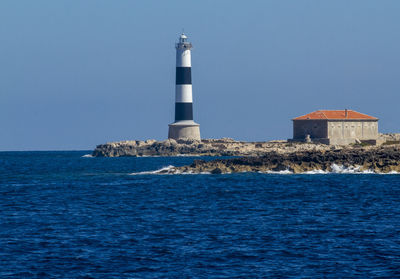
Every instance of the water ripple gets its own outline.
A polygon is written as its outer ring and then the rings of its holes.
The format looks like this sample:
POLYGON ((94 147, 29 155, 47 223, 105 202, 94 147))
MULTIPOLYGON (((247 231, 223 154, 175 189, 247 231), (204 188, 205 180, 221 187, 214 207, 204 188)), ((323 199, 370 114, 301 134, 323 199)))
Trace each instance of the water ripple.
POLYGON ((166 158, 80 158, 88 152, 69 152, 15 153, 1 152, 0 174, 0 278, 235 278, 294 277, 299 278, 322 277, 332 278, 351 277, 379 277, 396 278, 400 269, 400 180, 395 176, 333 174, 293 175, 265 174, 195 175, 191 176, 130 175, 130 173, 146 172, 170 165, 178 166, 191 163, 193 158, 182 157, 166 158))

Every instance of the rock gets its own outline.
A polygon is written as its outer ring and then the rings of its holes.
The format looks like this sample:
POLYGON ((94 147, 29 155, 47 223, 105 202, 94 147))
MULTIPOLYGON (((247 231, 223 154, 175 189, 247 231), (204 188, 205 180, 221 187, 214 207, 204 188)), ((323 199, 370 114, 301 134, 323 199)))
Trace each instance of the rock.
MULTIPOLYGON (((355 147, 331 146, 322 144, 312 143, 298 143, 282 141, 266 142, 242 142, 227 138, 223 139, 205 139, 201 141, 187 140, 177 140, 170 139, 163 141, 148 140, 144 141, 128 141, 114 142, 98 145, 93 152, 92 155, 96 157, 140 156, 174 156, 178 155, 207 156, 244 156, 249 157, 262 156, 274 154, 293 154, 293 156, 302 156, 300 152, 307 152, 308 155, 302 159, 306 162, 312 162, 316 163, 320 160, 320 156, 332 156, 336 154, 342 154, 342 156, 348 156, 341 151, 345 150, 362 150, 366 151, 371 150, 375 150, 376 146, 355 147)), ((355 155, 354 160, 363 161, 355 155)), ((389 145, 393 148, 400 145, 389 145)), ((272 158, 278 160, 276 156, 272 158)))
POLYGON ((189 166, 182 167, 187 171, 192 173, 209 172, 213 174, 250 171, 255 172, 282 171, 290 170, 294 173, 300 173, 317 170, 328 171, 332 171, 332 166, 334 165, 357 169, 361 171, 366 171, 371 170, 378 173, 400 172, 400 150, 396 147, 389 146, 385 148, 348 148, 340 150, 308 151, 299 151, 284 153, 279 153, 272 151, 264 156, 252 157, 246 157, 227 159, 219 159, 207 162, 202 160, 196 160, 189 166))
POLYGON ((217 167, 218 168, 214 168, 211 172, 211 174, 221 174, 222 172, 222 170, 221 169, 217 167))
MULTIPOLYGON (((138 146, 142 146, 146 144, 145 143, 144 141, 136 141, 136 145, 138 146)), ((121 144, 122 144, 122 143, 121 142, 121 144)))
POLYGON ((177 141, 174 139, 168 139, 171 145, 177 145, 177 141))

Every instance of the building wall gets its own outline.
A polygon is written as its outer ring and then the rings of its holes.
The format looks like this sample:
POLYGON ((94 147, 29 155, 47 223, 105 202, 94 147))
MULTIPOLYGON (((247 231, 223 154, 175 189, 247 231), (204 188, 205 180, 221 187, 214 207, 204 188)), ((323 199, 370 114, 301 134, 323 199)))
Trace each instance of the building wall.
POLYGON ((376 140, 378 137, 378 120, 370 121, 361 120, 359 121, 342 121, 328 121, 328 136, 331 144, 348 144, 356 141, 356 139, 361 140, 376 140))
POLYGON ((293 139, 300 140, 304 140, 306 136, 306 135, 310 135, 311 139, 323 138, 327 138, 328 136, 327 120, 294 120, 293 123, 293 139))
POLYGON ((335 121, 329 120, 293 120, 293 140, 304 140, 308 134, 312 140, 325 143, 343 145, 353 143, 357 140, 376 140, 378 137, 378 120, 371 120, 347 121, 339 120, 335 121))

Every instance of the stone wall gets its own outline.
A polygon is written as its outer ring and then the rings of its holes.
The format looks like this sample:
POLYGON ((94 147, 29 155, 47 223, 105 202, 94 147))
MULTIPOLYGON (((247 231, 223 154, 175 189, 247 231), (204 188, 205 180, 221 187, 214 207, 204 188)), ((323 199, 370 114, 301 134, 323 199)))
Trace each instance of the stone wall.
POLYGON ((389 133, 385 134, 379 134, 378 141, 377 139, 377 144, 396 144, 400 143, 400 133, 389 133))
POLYGON ((293 123, 293 139, 298 140, 304 140, 308 134, 309 136, 310 134, 311 139, 323 139, 328 137, 328 133, 327 122, 326 120, 294 120, 293 123))
POLYGON ((376 140, 378 137, 378 121, 340 121, 334 121, 330 120, 328 123, 328 137, 330 141, 330 144, 348 144, 356 142, 358 140, 362 141, 365 140, 376 140))
POLYGON ((339 120, 293 120, 293 139, 299 141, 305 140, 306 136, 309 135, 312 141, 326 144, 339 145, 346 145, 360 141, 376 141, 378 138, 378 120, 362 120, 357 121, 339 120))

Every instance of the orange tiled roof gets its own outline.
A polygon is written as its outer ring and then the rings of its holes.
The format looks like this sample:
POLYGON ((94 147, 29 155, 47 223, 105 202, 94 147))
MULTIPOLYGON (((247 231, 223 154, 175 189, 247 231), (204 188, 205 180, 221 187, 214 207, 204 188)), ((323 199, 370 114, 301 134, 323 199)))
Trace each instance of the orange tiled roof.
POLYGON ((351 110, 347 110, 347 118, 346 115, 346 110, 318 110, 302 116, 292 119, 295 120, 322 120, 326 119, 327 120, 377 120, 379 119, 365 114, 364 114, 351 110))

